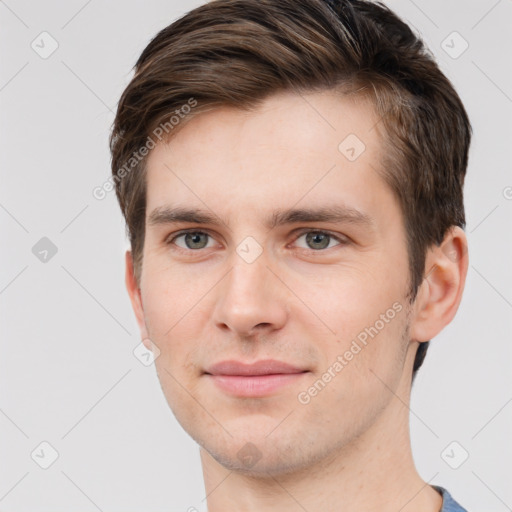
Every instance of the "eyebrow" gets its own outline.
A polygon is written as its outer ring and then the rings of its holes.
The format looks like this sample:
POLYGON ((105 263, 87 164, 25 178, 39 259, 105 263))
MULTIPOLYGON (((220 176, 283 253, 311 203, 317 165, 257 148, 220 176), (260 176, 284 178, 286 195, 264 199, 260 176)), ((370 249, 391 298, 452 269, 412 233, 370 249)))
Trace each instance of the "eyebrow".
MULTIPOLYGON (((337 205, 314 208, 277 209, 272 212, 265 222, 266 228, 273 229, 279 226, 297 223, 326 222, 354 224, 369 228, 375 228, 375 220, 366 213, 351 207, 337 205)), ((229 228, 229 223, 224 221, 218 216, 207 210, 179 207, 164 206, 155 208, 148 217, 148 224, 153 226, 177 223, 181 222, 195 224, 208 224, 218 226, 223 224, 229 228)))

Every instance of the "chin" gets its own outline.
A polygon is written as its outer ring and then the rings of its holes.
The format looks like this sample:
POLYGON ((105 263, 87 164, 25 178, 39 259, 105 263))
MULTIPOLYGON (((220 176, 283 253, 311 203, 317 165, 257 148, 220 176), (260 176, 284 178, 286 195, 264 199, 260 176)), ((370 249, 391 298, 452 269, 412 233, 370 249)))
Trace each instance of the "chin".
POLYGON ((223 431, 217 439, 206 433, 204 438, 188 432, 194 439, 215 461, 229 471, 255 478, 265 479, 305 471, 318 461, 326 460, 332 453, 326 443, 319 445, 314 444, 319 439, 316 435, 308 441, 300 431, 294 433, 284 429, 280 433, 276 431, 268 435, 272 429, 266 429, 263 435, 248 432, 247 425, 244 432, 241 428, 236 434, 230 430, 233 438, 223 431))

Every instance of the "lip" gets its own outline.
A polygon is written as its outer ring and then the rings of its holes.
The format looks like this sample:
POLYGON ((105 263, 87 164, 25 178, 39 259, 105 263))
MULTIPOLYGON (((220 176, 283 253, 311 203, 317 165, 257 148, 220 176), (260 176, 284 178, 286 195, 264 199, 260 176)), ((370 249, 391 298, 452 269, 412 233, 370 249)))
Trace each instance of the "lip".
POLYGON ((308 371, 284 362, 270 359, 267 359, 248 364, 233 360, 222 361, 211 366, 205 372, 205 376, 213 381, 217 387, 223 391, 235 396, 242 397, 261 397, 270 395, 301 378, 308 371))
POLYGON ((278 374, 295 374, 304 372, 305 370, 281 361, 270 359, 256 361, 253 363, 245 363, 234 360, 230 360, 222 361, 211 366, 207 369, 205 373, 213 375, 242 376, 256 376, 278 374))

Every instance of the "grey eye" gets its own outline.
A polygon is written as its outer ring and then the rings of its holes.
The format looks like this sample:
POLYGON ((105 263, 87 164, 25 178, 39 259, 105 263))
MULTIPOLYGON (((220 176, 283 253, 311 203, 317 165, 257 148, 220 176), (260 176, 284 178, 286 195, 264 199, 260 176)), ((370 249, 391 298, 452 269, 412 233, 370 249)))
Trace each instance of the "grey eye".
POLYGON ((187 249, 202 249, 207 247, 209 236, 207 233, 199 232, 191 232, 189 233, 184 233, 176 237, 176 241, 180 239, 184 239, 185 243, 185 247, 177 243, 178 246, 187 249))
POLYGON ((328 247, 331 241, 332 237, 328 233, 318 232, 310 232, 305 234, 306 238, 306 242, 309 248, 316 250, 324 249, 328 247))

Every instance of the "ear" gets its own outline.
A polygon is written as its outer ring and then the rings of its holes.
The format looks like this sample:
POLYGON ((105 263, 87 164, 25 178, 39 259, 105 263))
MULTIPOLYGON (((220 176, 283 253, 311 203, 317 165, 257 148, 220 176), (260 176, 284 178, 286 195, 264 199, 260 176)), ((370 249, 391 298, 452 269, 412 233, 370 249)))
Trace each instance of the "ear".
POLYGON ((422 342, 430 340, 438 334, 454 317, 459 306, 464 288, 468 267, 468 260, 467 239, 463 230, 459 226, 454 226, 449 230, 440 246, 434 246, 427 251, 425 266, 425 276, 417 295, 414 306, 414 318, 411 324, 411 339, 422 342))
POLYGON ((133 260, 131 251, 127 250, 125 256, 126 269, 125 272, 125 283, 127 289, 140 331, 141 340, 148 349, 151 350, 151 344, 145 322, 144 313, 140 289, 135 278, 133 260))

